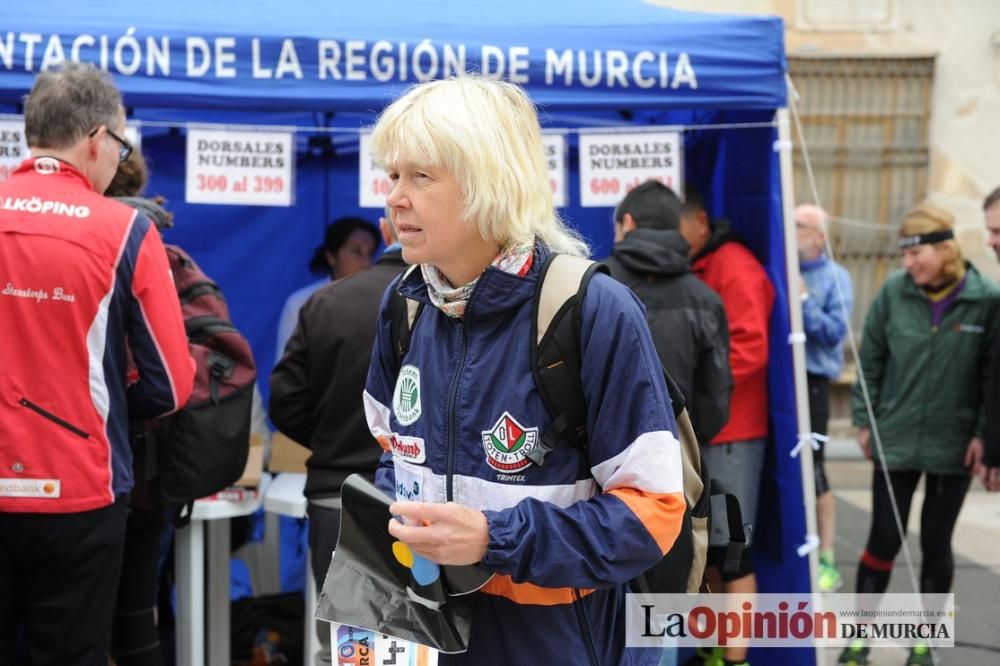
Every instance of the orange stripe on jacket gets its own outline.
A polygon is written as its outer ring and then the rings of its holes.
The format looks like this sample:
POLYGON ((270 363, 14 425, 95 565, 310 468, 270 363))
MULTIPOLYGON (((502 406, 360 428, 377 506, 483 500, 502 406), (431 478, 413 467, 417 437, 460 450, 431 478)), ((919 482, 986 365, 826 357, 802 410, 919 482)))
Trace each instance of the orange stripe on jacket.
POLYGON ((392 439, 393 435, 391 433, 387 434, 381 435, 376 438, 377 442, 384 452, 392 452, 392 439))
POLYGON ((623 501, 639 519, 656 542, 662 553, 668 552, 675 542, 681 527, 686 504, 682 493, 646 493, 634 488, 618 488, 607 492, 623 501))
MULTIPOLYGON (((481 592, 507 598, 517 604, 549 606, 568 604, 575 602, 574 588, 547 588, 528 583, 515 583, 509 575, 497 574, 482 588, 481 592)), ((593 589, 579 589, 581 598, 592 593, 593 589)))

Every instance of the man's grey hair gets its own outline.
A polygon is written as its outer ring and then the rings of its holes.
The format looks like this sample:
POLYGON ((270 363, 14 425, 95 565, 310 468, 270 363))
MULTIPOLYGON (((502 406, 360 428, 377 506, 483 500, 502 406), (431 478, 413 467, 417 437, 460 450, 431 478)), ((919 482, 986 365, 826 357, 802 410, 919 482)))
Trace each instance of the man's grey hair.
POLYGON ((122 112, 122 97, 108 74, 89 63, 66 62, 57 68, 39 73, 32 89, 25 99, 25 131, 27 144, 31 147, 58 149, 69 149, 94 129, 102 125, 113 128, 122 112))

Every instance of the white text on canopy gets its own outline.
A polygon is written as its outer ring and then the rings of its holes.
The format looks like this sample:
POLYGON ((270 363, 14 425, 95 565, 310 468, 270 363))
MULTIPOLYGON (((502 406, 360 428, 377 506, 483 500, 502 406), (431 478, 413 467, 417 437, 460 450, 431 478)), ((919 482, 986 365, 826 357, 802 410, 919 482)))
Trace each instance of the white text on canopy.
POLYGON ((579 144, 579 161, 581 205, 585 207, 615 206, 629 190, 648 180, 657 180, 677 191, 682 191, 682 173, 680 149, 680 134, 675 132, 598 133, 581 132, 579 144))
POLYGON ((25 139, 23 120, 0 120, 0 181, 7 180, 21 162, 28 157, 29 153, 25 139))
POLYGON ((285 132, 249 132, 189 129, 187 136, 185 201, 192 203, 251 205, 292 206, 293 175, 292 166, 294 156, 292 134, 285 132))
POLYGON ((566 151, 564 134, 543 134, 543 142, 548 173, 553 196, 553 205, 557 207, 565 207, 567 203, 566 165, 565 160, 566 151))
POLYGON ((426 38, 416 41, 309 39, 286 36, 175 36, 148 32, 142 27, 131 26, 122 34, 82 33, 0 32, 0 70, 26 72, 45 71, 66 60, 91 62, 117 76, 138 76, 182 79, 251 80, 332 80, 352 83, 428 81, 474 71, 486 76, 529 86, 624 89, 699 90, 698 73, 689 53, 646 49, 557 48, 541 45, 448 42, 426 38))

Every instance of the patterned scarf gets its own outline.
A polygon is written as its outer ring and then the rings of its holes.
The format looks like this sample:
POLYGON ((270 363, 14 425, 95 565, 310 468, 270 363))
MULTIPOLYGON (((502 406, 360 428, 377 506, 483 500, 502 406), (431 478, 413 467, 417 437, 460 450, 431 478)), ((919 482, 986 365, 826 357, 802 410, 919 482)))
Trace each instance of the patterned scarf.
MULTIPOLYGON (((434 306, 448 316, 454 318, 461 318, 464 314, 467 303, 478 281, 479 277, 462 286, 452 287, 441 272, 433 265, 421 264, 421 271, 428 290, 428 294, 434 306)), ((490 264, 496 268, 507 273, 522 276, 531 268, 534 246, 533 242, 510 248, 498 255, 490 264)))

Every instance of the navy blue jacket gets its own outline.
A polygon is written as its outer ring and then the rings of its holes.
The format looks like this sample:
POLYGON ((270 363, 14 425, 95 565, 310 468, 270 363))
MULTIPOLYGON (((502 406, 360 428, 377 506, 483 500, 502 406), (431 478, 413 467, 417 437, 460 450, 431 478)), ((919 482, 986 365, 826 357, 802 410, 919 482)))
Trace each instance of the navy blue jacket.
POLYGON ((376 483, 400 499, 431 502, 453 501, 485 511, 489 527, 489 546, 482 564, 497 574, 480 592, 468 653, 442 658, 442 663, 495 664, 528 663, 589 663, 587 643, 592 642, 600 664, 658 663, 658 650, 625 650, 626 582, 654 564, 672 545, 680 529, 684 507, 680 454, 669 398, 641 305, 628 289, 602 274, 593 277, 581 308, 582 385, 588 406, 589 450, 560 445, 547 456, 543 468, 530 463, 525 456, 550 422, 531 373, 533 296, 546 249, 538 249, 531 268, 523 278, 489 267, 480 277, 461 320, 449 318, 431 305, 419 270, 391 288, 427 304, 413 329, 411 346, 397 374, 386 293, 364 398, 369 427, 385 450, 376 483))

